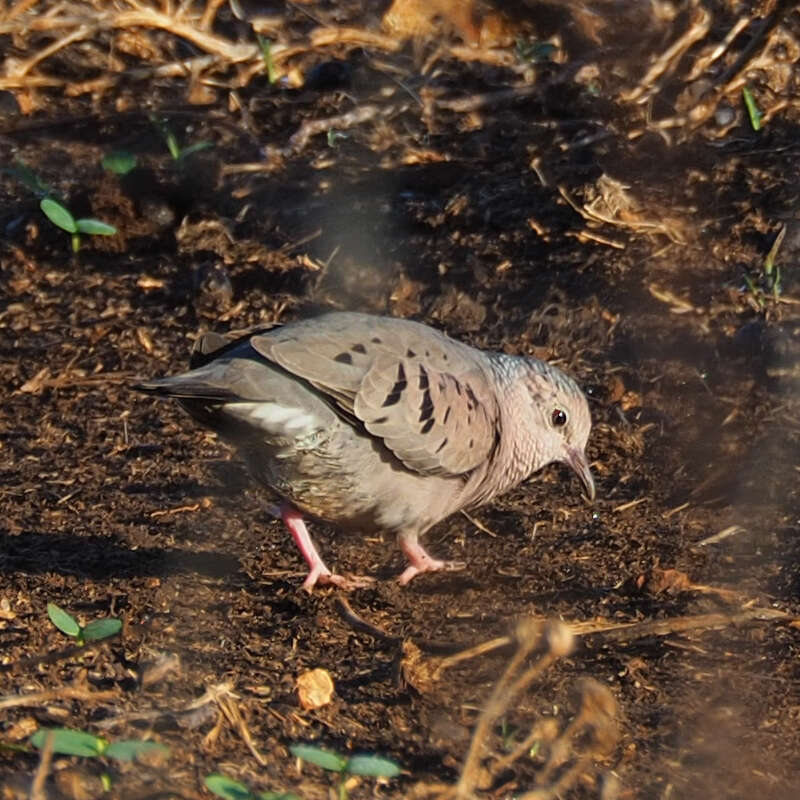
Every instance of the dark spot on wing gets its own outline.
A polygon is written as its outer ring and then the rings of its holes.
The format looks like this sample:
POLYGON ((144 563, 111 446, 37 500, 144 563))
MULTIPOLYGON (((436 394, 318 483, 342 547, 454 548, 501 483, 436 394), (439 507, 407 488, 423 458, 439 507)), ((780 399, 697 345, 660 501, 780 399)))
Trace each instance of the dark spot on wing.
POLYGON ((382 405, 384 407, 395 405, 400 401, 403 392, 407 387, 407 382, 405 370, 401 362, 398 366, 397 378, 392 388, 386 397, 382 405))
POLYGON ((366 353, 366 349, 363 344, 358 343, 351 347, 352 351, 357 353, 364 354, 366 353))
POLYGON ((419 390, 427 390, 429 386, 429 380, 427 372, 424 367, 420 363, 419 370, 420 368, 419 379, 419 390))
POLYGON ((382 340, 378 337, 376 336, 371 338, 371 342, 377 344, 382 344, 382 340))
POLYGON ((448 420, 449 416, 451 412, 451 408, 452 407, 448 406, 445 412, 443 419, 443 424, 446 424, 448 420))
POLYGON ((422 434, 426 434, 430 431, 434 424, 435 420, 431 418, 422 426, 421 431, 422 434))
POLYGON ((448 442, 448 438, 446 437, 441 443, 435 452, 438 453, 446 446, 448 442))
POLYGON ((372 420, 372 424, 382 424, 388 421, 388 416, 383 416, 372 420))
POLYGON ((434 413, 434 405, 429 390, 426 388, 420 406, 420 414, 419 421, 422 422, 431 418, 434 413))
POLYGON ((352 356, 348 352, 344 352, 339 354, 334 357, 334 361, 344 364, 352 365, 353 361, 352 356))
POLYGON ((406 353, 406 357, 411 358, 412 358, 416 357, 416 352, 414 351, 410 348, 408 348, 406 353))

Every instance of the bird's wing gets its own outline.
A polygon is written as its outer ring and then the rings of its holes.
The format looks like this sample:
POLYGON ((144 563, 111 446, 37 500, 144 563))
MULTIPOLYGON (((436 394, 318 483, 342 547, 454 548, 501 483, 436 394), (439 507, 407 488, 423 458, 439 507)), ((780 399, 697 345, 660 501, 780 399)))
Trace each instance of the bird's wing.
POLYGON ((491 455, 499 435, 498 398, 488 369, 481 364, 483 354, 422 325, 409 321, 350 313, 336 313, 289 325, 249 339, 253 348, 266 358, 307 381, 362 423, 368 432, 381 440, 407 468, 426 474, 462 475, 474 469, 491 455))

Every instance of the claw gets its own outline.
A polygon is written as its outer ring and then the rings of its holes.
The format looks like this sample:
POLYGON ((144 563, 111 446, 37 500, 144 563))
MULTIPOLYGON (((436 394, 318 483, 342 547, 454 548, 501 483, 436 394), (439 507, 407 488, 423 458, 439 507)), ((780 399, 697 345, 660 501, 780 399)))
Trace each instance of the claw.
POLYGON ((460 571, 466 569, 466 563, 457 561, 442 561, 431 556, 419 542, 416 535, 399 534, 399 543, 409 561, 409 565, 397 579, 399 584, 404 586, 410 582, 413 578, 422 573, 436 571, 460 571))
MULTIPOLYGON (((368 576, 348 575, 341 575, 333 573, 320 576, 318 581, 320 585, 332 585, 345 591, 351 591, 372 586, 376 583, 375 579, 368 576)), ((303 586, 307 591, 311 592, 311 587, 306 587, 307 578, 303 586)))

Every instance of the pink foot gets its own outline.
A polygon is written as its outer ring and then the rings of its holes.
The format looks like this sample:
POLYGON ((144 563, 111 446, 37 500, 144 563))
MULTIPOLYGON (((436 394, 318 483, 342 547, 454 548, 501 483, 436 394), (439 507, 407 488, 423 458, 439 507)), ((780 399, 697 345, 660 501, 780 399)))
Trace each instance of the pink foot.
POLYGON ((358 576, 343 576, 332 573, 327 567, 320 556, 311 538, 301 514, 290 505, 283 503, 279 507, 270 509, 270 513, 282 519, 306 562, 309 568, 309 572, 301 587, 311 594, 316 584, 325 585, 332 585, 345 590, 352 590, 366 587, 375 582, 373 578, 358 576))
POLYGON ((399 538, 399 543, 410 563, 409 565, 398 578, 398 584, 407 585, 413 578, 422 573, 436 571, 460 571, 466 569, 466 563, 454 561, 442 561, 431 556, 418 541, 416 535, 408 536, 401 534, 399 538))

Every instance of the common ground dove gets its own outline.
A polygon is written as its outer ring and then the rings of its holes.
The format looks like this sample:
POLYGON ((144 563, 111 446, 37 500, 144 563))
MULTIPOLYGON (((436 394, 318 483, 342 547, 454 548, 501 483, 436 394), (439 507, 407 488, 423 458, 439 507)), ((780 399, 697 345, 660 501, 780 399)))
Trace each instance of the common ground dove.
POLYGON ((401 585, 427 571, 463 568, 463 564, 441 561, 429 555, 418 540, 421 534, 457 510, 483 505, 552 461, 565 462, 578 474, 590 499, 596 492, 585 451, 591 423, 587 400, 576 383, 557 368, 533 358, 476 350, 418 322, 358 313, 333 312, 314 318, 251 332, 238 338, 207 333, 196 342, 188 373, 139 383, 135 388, 148 393, 177 398, 190 415, 237 448, 258 480, 284 499, 278 511, 310 568, 303 586, 310 591, 316 583, 352 588, 370 580, 333 574, 324 564, 309 535, 300 512, 343 528, 395 533, 410 564, 399 577, 401 585))

